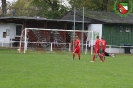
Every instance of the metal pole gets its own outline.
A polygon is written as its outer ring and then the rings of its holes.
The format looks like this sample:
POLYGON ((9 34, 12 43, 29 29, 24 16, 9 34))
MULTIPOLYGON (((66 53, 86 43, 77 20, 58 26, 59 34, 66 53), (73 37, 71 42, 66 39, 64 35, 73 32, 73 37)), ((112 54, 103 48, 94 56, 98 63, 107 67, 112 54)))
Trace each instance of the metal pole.
POLYGON ((71 43, 69 43, 69 51, 71 51, 71 43))
POLYGON ((13 44, 12 39, 12 37, 10 41, 11 45, 11 49, 12 47, 12 42, 13 44))
POLYGON ((92 34, 91 43, 91 56, 93 53, 93 47, 94 43, 93 45, 94 41, 93 38, 94 34, 93 36, 93 32, 92 30, 92 34))
POLYGON ((74 27, 72 28, 74 28, 73 41, 73 49, 74 51, 74 47, 75 35, 75 21, 76 17, 75 19, 76 15, 75 17, 76 11, 76 7, 74 7, 74 27))
MULTIPOLYGON (((81 44, 82 46, 81 47, 83 53, 84 40, 84 36, 82 32, 81 37, 81 44)), ((83 9, 83 14, 82 18, 83 16, 82 21, 82 30, 83 32, 85 30, 84 29, 84 6, 83 9)))
POLYGON ((26 47, 27 49, 26 43, 26 39, 27 29, 25 29, 24 38, 24 53, 26 53, 26 47))
POLYGON ((51 45, 50 51, 54 51, 52 49, 52 42, 51 45))

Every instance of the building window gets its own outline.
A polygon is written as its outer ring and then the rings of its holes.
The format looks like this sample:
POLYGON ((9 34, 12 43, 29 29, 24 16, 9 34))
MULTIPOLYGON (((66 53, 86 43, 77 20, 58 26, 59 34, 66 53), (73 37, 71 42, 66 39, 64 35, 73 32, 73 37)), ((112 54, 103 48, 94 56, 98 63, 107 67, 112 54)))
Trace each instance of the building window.
POLYGON ((6 38, 6 32, 3 32, 3 38, 6 38))
POLYGON ((131 32, 131 29, 130 28, 126 28, 126 32, 131 32))
POLYGON ((16 27, 16 36, 21 36, 22 30, 22 25, 21 24, 17 24, 16 27))
POLYGON ((10 30, 8 29, 6 29, 6 35, 9 36, 10 34, 10 30))

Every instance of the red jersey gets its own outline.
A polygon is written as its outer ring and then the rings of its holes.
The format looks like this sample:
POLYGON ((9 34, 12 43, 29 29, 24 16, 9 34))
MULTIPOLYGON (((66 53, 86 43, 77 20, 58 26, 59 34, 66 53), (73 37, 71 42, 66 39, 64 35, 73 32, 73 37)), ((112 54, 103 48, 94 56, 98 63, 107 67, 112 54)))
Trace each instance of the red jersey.
POLYGON ((106 47, 106 42, 103 38, 101 41, 102 47, 104 50, 106 47))
POLYGON ((78 39, 76 39, 75 44, 75 48, 79 48, 80 50, 80 40, 78 39))
POLYGON ((100 49, 100 43, 101 43, 100 39, 97 39, 95 43, 95 47, 96 49, 100 49))

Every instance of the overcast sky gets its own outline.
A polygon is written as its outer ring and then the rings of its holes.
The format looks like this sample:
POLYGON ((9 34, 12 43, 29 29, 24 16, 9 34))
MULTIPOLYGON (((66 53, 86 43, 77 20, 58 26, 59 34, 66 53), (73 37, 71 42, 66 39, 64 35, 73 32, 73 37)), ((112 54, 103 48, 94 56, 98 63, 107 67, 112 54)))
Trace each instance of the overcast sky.
MULTIPOLYGON (((68 4, 68 0, 62 0, 62 3, 66 6, 71 6, 68 4)), ((5 0, 11 2, 13 2, 18 0, 5 0)))
POLYGON ((17 0, 5 0, 11 2, 15 1, 17 0))

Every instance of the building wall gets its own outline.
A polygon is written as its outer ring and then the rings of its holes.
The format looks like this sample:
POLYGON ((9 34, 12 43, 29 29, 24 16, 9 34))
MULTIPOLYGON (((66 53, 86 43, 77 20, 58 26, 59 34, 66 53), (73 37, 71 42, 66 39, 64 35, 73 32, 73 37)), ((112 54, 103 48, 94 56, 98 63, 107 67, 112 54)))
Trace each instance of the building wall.
MULTIPOLYGON (((132 47, 133 43, 133 40, 132 42, 133 38, 133 30, 132 32, 133 27, 132 25, 128 25, 116 24, 104 24, 103 27, 102 33, 104 37, 107 42, 107 45, 111 46, 111 48, 108 47, 107 52, 112 53, 125 53, 125 49, 124 46, 128 44, 129 46, 129 43, 132 47), (130 29, 130 32, 129 32, 125 30, 130 29)), ((133 49, 131 49, 130 52, 133 53, 133 49)))
POLYGON ((89 24, 88 27, 89 32, 90 31, 94 31, 93 36, 93 40, 91 40, 91 45, 94 45, 96 38, 96 37, 98 34, 101 39, 102 35, 102 24, 89 24))
POLYGON ((15 24, 11 23, 0 23, 0 46, 2 46, 2 42, 3 42, 3 46, 9 46, 10 44, 9 43, 12 38, 15 38, 15 24), (6 34, 4 37, 3 32, 7 33, 6 34), (8 30, 8 31, 7 32, 7 30, 8 30))
MULTIPOLYGON (((103 26, 102 24, 89 24, 88 26, 88 30, 91 31, 98 32, 100 37, 101 37, 103 36, 107 42, 107 46, 108 45, 106 49, 106 52, 111 53, 123 53, 121 54, 125 53, 125 49, 124 47, 120 47, 120 45, 129 44, 133 45, 132 44, 133 41, 131 41, 132 39, 132 34, 133 36, 132 32, 133 33, 131 29, 131 32, 126 32, 126 28, 128 28, 133 29, 132 26, 123 26, 122 31, 121 33, 120 30, 120 25, 108 25, 104 26, 106 25, 103 26), (112 45, 117 45, 115 46, 112 45)), ((91 45, 92 45, 94 44, 96 39, 95 38, 97 34, 95 35, 94 33, 93 40, 92 42, 91 40, 91 45)), ((133 48, 130 49, 131 54, 133 54, 133 48)))
POLYGON ((133 45, 133 40, 132 42, 133 34, 133 26, 131 25, 127 25, 113 24, 106 24, 104 25, 103 26, 103 35, 107 41, 109 45, 118 45, 118 46, 122 45, 129 44, 133 45), (125 30, 129 29, 132 31, 129 32, 125 30))

